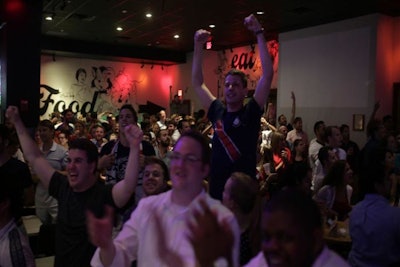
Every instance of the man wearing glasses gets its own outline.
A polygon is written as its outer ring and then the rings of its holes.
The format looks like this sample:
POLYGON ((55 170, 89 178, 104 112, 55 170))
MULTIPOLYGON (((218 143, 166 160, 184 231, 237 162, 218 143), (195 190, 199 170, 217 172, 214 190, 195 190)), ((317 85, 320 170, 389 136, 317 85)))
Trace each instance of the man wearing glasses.
MULTIPOLYGON (((99 247, 91 262, 92 266, 130 266, 132 261, 137 260, 138 267, 151 266, 196 266, 196 258, 188 234, 189 230, 187 223, 193 215, 199 208, 199 201, 205 201, 210 208, 214 211, 219 221, 227 224, 234 234, 234 240, 232 248, 232 259, 238 259, 239 237, 239 229, 233 214, 218 201, 214 200, 204 191, 203 180, 208 174, 209 170, 210 150, 208 143, 200 133, 190 131, 183 134, 177 142, 170 157, 170 177, 172 184, 172 189, 164 193, 142 199, 130 218, 125 224, 122 230, 113 241, 111 237, 112 221, 112 212, 108 212, 104 218, 96 218, 92 215, 88 215, 88 225, 92 243, 99 247), (158 228, 167 229, 163 239, 160 234, 158 228)), ((238 266, 237 260, 232 260, 234 266, 238 266)))

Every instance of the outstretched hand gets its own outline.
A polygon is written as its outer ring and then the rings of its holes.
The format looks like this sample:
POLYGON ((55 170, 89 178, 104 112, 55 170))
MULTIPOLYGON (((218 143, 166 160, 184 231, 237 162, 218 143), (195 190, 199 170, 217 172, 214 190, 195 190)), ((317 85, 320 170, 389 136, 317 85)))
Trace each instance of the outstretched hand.
POLYGON ((190 233, 188 237, 193 247, 196 257, 200 264, 200 266, 211 266, 214 261, 221 257, 223 257, 230 261, 232 257, 232 249, 234 242, 234 236, 229 224, 227 221, 219 222, 218 221, 216 213, 210 210, 204 199, 200 199, 200 204, 202 211, 194 211, 193 214, 195 220, 194 222, 189 220, 187 223, 190 233))
POLYGON ((206 43, 211 34, 212 33, 208 31, 203 29, 200 29, 196 31, 194 37, 194 42, 202 45, 206 43))
POLYGON ((247 28, 247 29, 251 31, 256 32, 263 29, 261 25, 257 19, 253 14, 250 14, 249 16, 244 19, 244 24, 247 28))
POLYGON ((143 132, 137 125, 131 124, 129 125, 128 125, 123 129, 126 137, 129 143, 130 144, 135 146, 135 147, 139 146, 141 142, 143 137, 143 132))
POLYGON ((17 107, 15 106, 9 106, 6 111, 6 118, 8 118, 9 119, 11 123, 16 124, 14 123, 20 120, 21 120, 19 112, 17 107))

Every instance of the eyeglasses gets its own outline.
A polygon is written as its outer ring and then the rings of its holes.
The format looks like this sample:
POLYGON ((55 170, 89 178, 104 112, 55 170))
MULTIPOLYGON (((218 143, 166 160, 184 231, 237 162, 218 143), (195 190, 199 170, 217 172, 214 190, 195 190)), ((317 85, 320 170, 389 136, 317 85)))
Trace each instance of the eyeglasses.
POLYGON ((144 172, 143 176, 146 177, 150 177, 151 174, 152 176, 157 178, 161 176, 161 173, 157 171, 151 171, 153 172, 148 171, 144 171, 144 172))
POLYGON ((183 163, 188 163, 193 164, 201 160, 195 156, 191 154, 183 155, 177 152, 172 152, 169 156, 170 160, 173 161, 177 161, 182 160, 185 162, 183 163))

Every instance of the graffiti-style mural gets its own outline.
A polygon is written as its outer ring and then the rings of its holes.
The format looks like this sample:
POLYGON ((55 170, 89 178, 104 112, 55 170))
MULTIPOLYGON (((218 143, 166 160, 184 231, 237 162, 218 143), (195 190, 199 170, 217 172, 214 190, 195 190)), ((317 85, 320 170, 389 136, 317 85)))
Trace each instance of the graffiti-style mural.
MULTIPOLYGON (((221 89, 224 82, 224 76, 229 70, 234 68, 243 71, 247 76, 249 89, 255 89, 257 81, 258 81, 261 75, 261 63, 257 53, 256 55, 256 47, 257 46, 253 45, 246 46, 232 49, 233 50, 224 50, 218 52, 218 65, 214 71, 217 76, 218 74, 218 97, 221 97, 223 92, 221 89)), ((267 42, 266 46, 271 56, 272 64, 273 62, 274 74, 273 80, 270 88, 277 88, 278 69, 279 51, 279 44, 276 40, 272 40, 267 42)))
POLYGON ((97 65, 88 67, 78 66, 74 71, 74 76, 59 82, 42 81, 40 88, 40 115, 42 119, 54 112, 62 112, 64 109, 69 108, 79 115, 84 116, 88 113, 99 113, 110 112, 116 114, 119 107, 127 103, 134 104, 137 97, 137 87, 141 85, 142 80, 136 80, 133 78, 135 74, 122 67, 116 71, 115 67, 104 65, 97 65), (68 79, 70 82, 68 86, 68 79))

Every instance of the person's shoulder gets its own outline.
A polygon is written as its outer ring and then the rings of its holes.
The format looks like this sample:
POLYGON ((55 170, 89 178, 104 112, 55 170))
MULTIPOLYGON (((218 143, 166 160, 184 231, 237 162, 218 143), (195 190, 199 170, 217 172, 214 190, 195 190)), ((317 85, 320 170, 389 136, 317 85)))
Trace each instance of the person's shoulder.
POLYGON ((53 146, 52 146, 51 150, 56 151, 63 152, 61 153, 66 153, 68 150, 66 148, 59 144, 55 142, 53 142, 53 146))
POLYGON ((150 206, 156 205, 159 206, 166 202, 168 199, 170 195, 170 191, 168 191, 155 195, 148 196, 140 199, 138 206, 138 208, 141 208, 146 207, 146 209, 150 206))
POLYGON ((334 191, 334 187, 330 185, 326 185, 322 186, 318 191, 317 194, 318 196, 325 195, 328 193, 332 193, 334 191))
POLYGON ((268 266, 265 259, 264 255, 262 251, 261 251, 254 257, 245 265, 242 267, 268 267, 268 266))
POLYGON ((116 140, 113 140, 109 141, 103 146, 101 150, 100 155, 103 155, 111 153, 111 151, 116 142, 116 140))
POLYGON ((6 165, 12 166, 16 166, 14 167, 12 168, 23 168, 27 167, 28 169, 28 164, 16 158, 12 157, 2 166, 8 166, 6 165))
POLYGON ((350 264, 342 257, 332 250, 325 246, 321 253, 315 260, 312 266, 315 267, 339 267, 337 266, 344 267, 350 267, 350 264))

